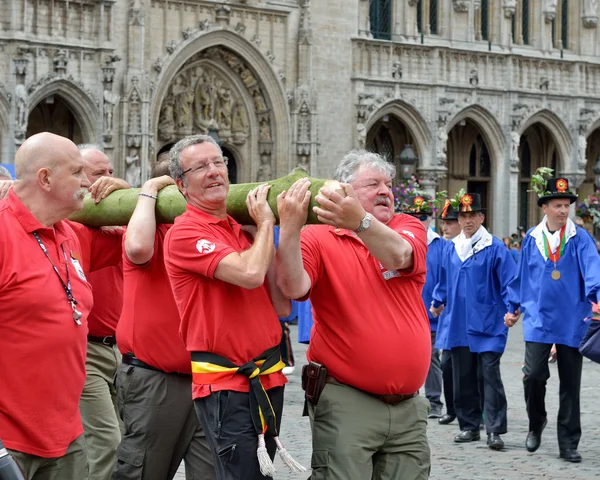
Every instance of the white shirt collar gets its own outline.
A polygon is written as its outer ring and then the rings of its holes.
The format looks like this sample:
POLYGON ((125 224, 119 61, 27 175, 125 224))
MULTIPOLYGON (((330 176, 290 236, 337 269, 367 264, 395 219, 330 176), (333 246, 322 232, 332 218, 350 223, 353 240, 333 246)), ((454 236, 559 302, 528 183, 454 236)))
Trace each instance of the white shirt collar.
MULTIPOLYGON (((547 228, 547 216, 544 216, 542 222, 535 227, 529 234, 531 236, 535 239, 537 247, 544 259, 547 260, 548 258, 545 251, 544 242, 544 233, 549 241, 551 252, 554 253, 559 246, 560 242, 560 231, 556 231, 552 235, 547 228)), ((565 245, 573 237, 577 234, 577 230, 573 221, 569 218, 567 220, 565 234, 565 245)))
POLYGON ((454 243, 456 252, 463 263, 474 254, 477 253, 487 247, 492 245, 493 237, 482 225, 478 230, 471 238, 467 238, 462 230, 459 235, 452 240, 454 243))
POLYGON ((439 234, 437 234, 430 226, 427 231, 427 242, 428 246, 432 241, 438 238, 440 238, 439 234))

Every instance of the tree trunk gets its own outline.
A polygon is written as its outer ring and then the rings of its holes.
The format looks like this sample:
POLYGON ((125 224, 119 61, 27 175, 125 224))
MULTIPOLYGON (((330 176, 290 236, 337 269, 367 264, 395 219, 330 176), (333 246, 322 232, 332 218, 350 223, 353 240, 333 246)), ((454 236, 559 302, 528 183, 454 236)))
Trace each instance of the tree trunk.
MULTIPOLYGON (((85 199, 83 209, 69 217, 69 219, 91 227, 127 225, 136 205, 140 189, 128 189, 115 191, 96 205, 88 194, 85 199)), ((283 190, 287 190, 296 180, 309 176, 311 183, 310 190, 312 194, 307 223, 311 224, 320 223, 313 212, 312 207, 317 205, 314 199, 321 187, 326 186, 335 190, 340 190, 339 183, 332 180, 317 179, 310 177, 306 171, 300 168, 296 168, 289 175, 267 182, 271 186, 267 199, 278 221, 277 202, 276 198, 283 190)), ((164 188, 159 192, 156 204, 156 215, 158 223, 173 223, 175 218, 184 212, 186 207, 186 201, 176 186, 169 186, 164 188)), ((247 210, 245 202, 248 192, 261 183, 231 184, 227 199, 227 213, 242 225, 250 225, 255 224, 247 210)))

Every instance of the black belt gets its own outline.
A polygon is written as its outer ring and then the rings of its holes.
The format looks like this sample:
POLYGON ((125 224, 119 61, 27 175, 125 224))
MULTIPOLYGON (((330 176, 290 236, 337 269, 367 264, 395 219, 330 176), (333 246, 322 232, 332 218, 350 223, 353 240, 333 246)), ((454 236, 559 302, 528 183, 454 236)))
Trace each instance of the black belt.
MULTIPOLYGON (((418 392, 407 394, 394 394, 386 395, 376 394, 362 390, 356 389, 381 401, 386 404, 391 405, 396 405, 406 400, 413 398, 419 394, 418 392)), ((333 377, 328 375, 326 378, 326 383, 329 383, 339 385, 351 386, 338 381, 337 379, 333 377)))
POLYGON ((91 342, 105 344, 103 345, 113 346, 117 343, 116 341, 116 337, 114 336, 96 336, 88 335, 87 339, 91 342))
POLYGON ((122 356, 122 362, 129 365, 136 366, 142 368, 159 372, 164 373, 163 371, 148 364, 142 361, 137 358, 131 353, 127 353, 122 356))

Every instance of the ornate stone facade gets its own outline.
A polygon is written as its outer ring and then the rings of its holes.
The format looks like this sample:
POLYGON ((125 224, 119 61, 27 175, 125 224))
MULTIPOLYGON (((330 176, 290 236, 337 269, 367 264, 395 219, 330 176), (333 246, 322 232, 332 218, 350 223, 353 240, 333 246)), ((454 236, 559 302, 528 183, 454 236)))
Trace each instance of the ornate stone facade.
MULTIPOLYGON (((255 0, 235 1, 193 0, 95 0, 39 2, 13 0, 3 24, 4 38, 0 44, 0 149, 2 163, 11 163, 17 148, 60 104, 65 105, 84 142, 101 143, 115 164, 117 173, 136 186, 145 180, 157 155, 188 133, 207 133, 220 140, 238 181, 248 182, 278 177, 298 165, 318 176, 330 176, 334 165, 351 147, 378 149, 396 163, 405 145, 411 145, 418 158, 417 170, 426 189, 478 188, 485 194, 488 206, 488 224, 496 235, 504 235, 537 215, 535 208, 525 204, 523 188, 533 167, 555 165, 559 173, 578 181, 582 194, 593 188, 592 165, 600 154, 600 33, 597 28, 599 9, 597 0, 570 1, 568 44, 550 28, 560 24, 561 2, 540 0, 526 37, 518 28, 513 39, 511 24, 522 25, 524 12, 517 0, 489 0, 486 29, 480 1, 391 0, 391 17, 387 36, 371 31, 369 0, 359 0, 344 10, 316 0, 255 0), (433 18, 429 9, 437 2, 437 25, 417 25, 417 8, 426 8, 418 18, 433 18)), ((68 135, 68 125, 49 123, 44 127, 68 135)))

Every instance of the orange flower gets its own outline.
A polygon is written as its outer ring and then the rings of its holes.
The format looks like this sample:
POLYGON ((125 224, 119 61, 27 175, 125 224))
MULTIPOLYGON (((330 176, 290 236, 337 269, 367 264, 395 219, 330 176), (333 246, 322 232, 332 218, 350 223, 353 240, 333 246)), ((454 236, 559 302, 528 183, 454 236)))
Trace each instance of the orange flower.
POLYGON ((471 206, 473 202, 472 196, 468 195, 464 195, 461 200, 461 204, 463 205, 462 211, 465 212, 470 211, 472 210, 471 206))
POLYGON ((557 179, 556 185, 557 191, 560 193, 564 193, 567 189, 568 185, 566 180, 564 179, 559 179, 558 181, 557 179))

